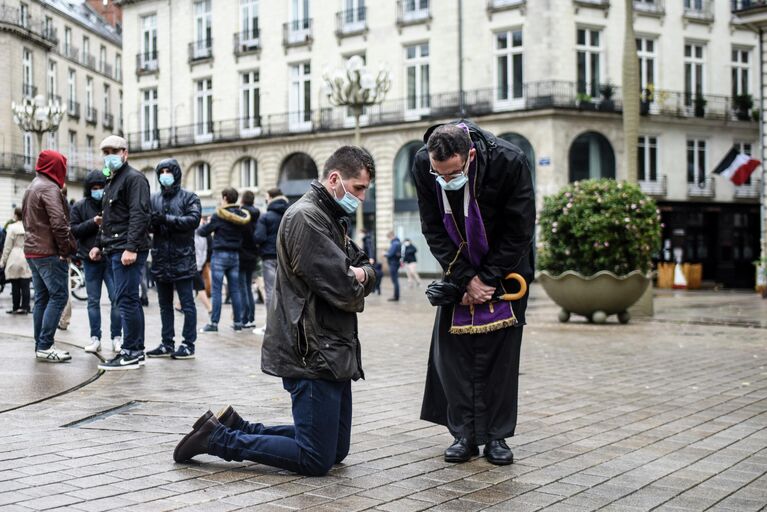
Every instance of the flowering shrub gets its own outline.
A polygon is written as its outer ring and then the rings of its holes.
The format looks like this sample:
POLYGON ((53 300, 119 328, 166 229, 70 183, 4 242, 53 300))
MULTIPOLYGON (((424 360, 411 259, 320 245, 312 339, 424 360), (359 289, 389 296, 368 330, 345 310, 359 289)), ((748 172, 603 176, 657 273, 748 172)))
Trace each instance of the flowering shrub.
POLYGON ((638 185, 619 182, 609 179, 579 181, 568 185, 558 193, 544 199, 544 205, 539 217, 540 234, 539 238, 538 267, 556 275, 568 270, 574 270, 585 276, 591 275, 601 270, 608 270, 622 276, 634 270, 649 271, 651 267, 651 257, 660 247, 661 232, 660 215, 655 203, 642 192, 638 185))

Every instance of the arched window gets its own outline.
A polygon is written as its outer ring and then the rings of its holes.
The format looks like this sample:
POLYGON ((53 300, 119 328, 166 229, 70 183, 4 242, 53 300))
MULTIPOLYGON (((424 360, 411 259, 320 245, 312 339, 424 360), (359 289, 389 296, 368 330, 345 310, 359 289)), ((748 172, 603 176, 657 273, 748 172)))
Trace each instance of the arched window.
POLYGON ((318 178, 319 174, 317 166, 313 159, 307 153, 294 153, 285 158, 281 166, 278 185, 286 196, 295 198, 302 195, 307 191, 312 180, 318 178))
POLYGON ((572 144, 569 151, 569 180, 572 182, 586 179, 615 178, 615 156, 611 144, 604 135, 591 131, 579 135, 572 144))
POLYGON ((257 161, 252 158, 247 158, 240 161, 238 166, 239 170, 239 184, 240 188, 254 188, 258 186, 257 161))
POLYGON ((209 164, 205 162, 201 162, 193 165, 194 188, 197 193, 203 193, 210 192, 211 188, 211 172, 209 164))
POLYGON ((394 189, 395 211, 410 211, 417 210, 417 198, 415 186, 410 172, 414 162, 416 153, 424 144, 419 141, 411 141, 404 145, 398 152, 394 161, 394 189))
POLYGON ((535 164, 536 166, 535 152, 529 140, 517 133, 510 132, 502 134, 498 137, 515 145, 521 149, 527 157, 532 175, 533 184, 535 181, 535 164))

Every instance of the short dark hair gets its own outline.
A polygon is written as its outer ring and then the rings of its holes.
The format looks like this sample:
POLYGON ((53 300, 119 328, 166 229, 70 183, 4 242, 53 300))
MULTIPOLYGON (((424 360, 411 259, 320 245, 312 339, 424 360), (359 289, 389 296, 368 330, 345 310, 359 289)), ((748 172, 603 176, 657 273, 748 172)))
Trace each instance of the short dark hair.
POLYGON ((252 206, 254 203, 255 198, 255 194, 251 191, 247 190, 243 192, 241 202, 244 205, 248 206, 252 206))
POLYGON ((283 193, 279 187, 274 187, 267 190, 267 193, 271 199, 283 195, 283 193))
POLYGON ((20 207, 16 207, 14 210, 14 215, 15 215, 17 219, 22 219, 22 208, 20 207))
POLYGON ((237 190, 233 188, 229 187, 222 190, 222 197, 226 200, 228 204, 235 204, 237 200, 239 195, 237 190))
POLYGON ((343 146, 339 148, 329 157, 324 166, 323 173, 323 179, 326 179, 332 171, 339 171, 343 179, 357 178, 363 169, 368 171, 371 180, 375 180, 375 164, 373 159, 369 152, 360 147, 354 146, 343 146))
POLYGON ((429 137, 427 144, 427 149, 429 154, 435 161, 442 162, 447 160, 458 154, 463 158, 468 154, 471 147, 471 140, 469 136, 461 127, 451 124, 446 124, 436 128, 429 137))

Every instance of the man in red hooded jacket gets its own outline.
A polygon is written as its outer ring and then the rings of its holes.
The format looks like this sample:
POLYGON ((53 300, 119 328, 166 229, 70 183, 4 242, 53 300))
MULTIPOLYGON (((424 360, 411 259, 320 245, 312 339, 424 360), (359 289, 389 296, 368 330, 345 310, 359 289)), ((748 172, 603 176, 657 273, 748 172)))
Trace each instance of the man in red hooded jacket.
POLYGON ((38 157, 36 167, 37 175, 25 192, 22 204, 22 218, 26 233, 24 252, 31 269, 35 296, 33 312, 34 335, 36 346, 36 359, 45 362, 64 362, 72 358, 69 353, 54 347, 54 335, 63 310, 67 302, 68 288, 68 258, 77 251, 76 241, 70 229, 68 205, 62 191, 66 174, 66 158, 54 150, 44 150, 38 157))

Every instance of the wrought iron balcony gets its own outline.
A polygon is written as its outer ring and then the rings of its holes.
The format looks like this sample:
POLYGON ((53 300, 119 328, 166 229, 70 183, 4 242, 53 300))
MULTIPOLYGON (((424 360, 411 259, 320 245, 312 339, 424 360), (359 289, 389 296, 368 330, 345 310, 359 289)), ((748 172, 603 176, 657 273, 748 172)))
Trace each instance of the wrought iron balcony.
POLYGON ((639 184, 642 191, 646 194, 650 196, 657 197, 665 197, 667 194, 667 179, 666 175, 662 175, 659 180, 639 180, 639 184))
POLYGON ((190 64, 211 59, 213 57, 212 50, 212 39, 204 39, 189 43, 188 50, 188 61, 190 64))
POLYGON ((80 119, 80 103, 72 100, 67 102, 67 115, 71 118, 76 119, 80 119))
POLYGON ((254 27, 253 29, 237 33, 234 34, 234 55, 239 56, 259 52, 261 48, 260 35, 258 27, 254 27))
POLYGON ((399 27, 421 23, 429 23, 432 18, 429 4, 425 7, 420 6, 421 0, 397 0, 397 13, 396 22, 399 27))
POLYGON ((87 123, 92 124, 96 124, 98 119, 98 110, 92 107, 86 107, 85 120, 87 123))
POLYGON ((28 98, 33 98, 37 95, 37 91, 39 89, 35 86, 31 84, 22 84, 22 93, 23 97, 28 98))
POLYGON ((731 0, 731 9, 733 12, 744 11, 751 9, 758 9, 767 7, 767 0, 731 0))
POLYGON ((57 30, 53 27, 45 20, 40 20, 28 14, 22 17, 22 10, 18 7, 14 7, 4 2, 0 6, 0 22, 5 26, 4 30, 10 30, 26 38, 32 39, 50 48, 55 47, 58 43, 57 30))
POLYGON ((283 46, 286 48, 296 46, 311 45, 313 39, 312 30, 313 20, 310 18, 299 20, 294 20, 283 24, 283 46))
POLYGON ((97 70, 96 65, 96 59, 94 55, 88 53, 82 52, 80 60, 81 64, 95 71, 97 70))
POLYGON ((56 94, 50 93, 48 93, 47 98, 47 99, 55 104, 63 105, 61 96, 56 94))
POLYGON ((80 62, 79 61, 79 49, 73 46, 69 45, 70 46, 64 46, 63 51, 63 55, 68 58, 72 60, 80 62))
POLYGON ((341 37, 362 34, 368 31, 366 12, 366 7, 362 6, 355 9, 350 9, 341 11, 336 13, 336 37, 341 37))
POLYGON ((136 74, 150 74, 158 71, 158 51, 152 51, 150 52, 143 52, 136 55, 136 74))
POLYGON ((687 192, 688 197, 705 198, 714 198, 716 193, 715 188, 715 180, 710 177, 696 183, 688 183, 687 192))
POLYGON ((753 179, 753 174, 751 183, 735 187, 734 197, 738 199, 759 199, 762 186, 761 184, 761 180, 757 179, 753 179))
POLYGON ((684 0, 684 19, 691 22, 710 23, 714 21, 714 17, 713 0, 684 0))
POLYGON ((663 16, 665 13, 665 9, 663 0, 634 0, 633 3, 635 13, 650 15, 651 16, 663 16))
POLYGON ((114 117, 111 113, 105 112, 103 116, 103 127, 106 129, 111 130, 114 126, 114 117))

